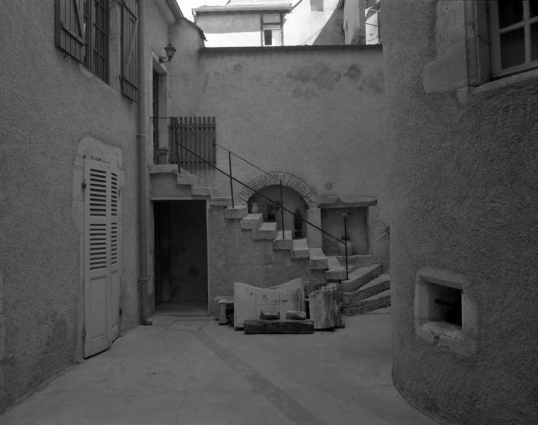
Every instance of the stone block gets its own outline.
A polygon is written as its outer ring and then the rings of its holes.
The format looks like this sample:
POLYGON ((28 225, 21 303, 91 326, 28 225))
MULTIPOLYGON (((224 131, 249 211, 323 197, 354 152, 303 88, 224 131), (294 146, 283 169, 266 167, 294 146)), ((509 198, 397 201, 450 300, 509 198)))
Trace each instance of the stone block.
POLYGON ((234 285, 234 327, 239 328, 243 328, 245 320, 255 320, 259 318, 261 311, 268 312, 279 312, 280 317, 284 317, 287 310, 305 310, 304 289, 302 279, 296 279, 276 287, 265 289, 258 288, 242 283, 236 282, 234 285))
POLYGON ((274 240, 277 235, 277 222, 268 222, 266 223, 262 223, 260 227, 252 230, 252 238, 255 240, 274 240))
POLYGON ((246 320, 244 323, 244 330, 246 334, 312 334, 314 331, 314 323, 310 320, 296 321, 298 320, 280 320, 276 321, 260 320, 246 320))
POLYGON ((228 208, 224 210, 224 218, 232 220, 237 219, 241 220, 242 219, 248 215, 248 209, 247 205, 240 205, 242 206, 237 206, 234 208, 228 208))
POLYGON ((228 314, 233 311, 234 301, 233 296, 220 296, 215 298, 215 307, 216 317, 219 322, 219 324, 224 325, 228 323, 228 314))
POLYGON ((312 292, 309 297, 310 318, 314 321, 314 329, 330 329, 341 326, 341 309, 342 303, 340 287, 336 284, 332 283, 319 290, 312 292))
POLYGON ((241 228, 245 230, 252 230, 257 229, 262 225, 263 219, 263 215, 261 214, 248 214, 248 215, 244 217, 241 221, 241 228))
POLYGON ((279 320, 280 318, 280 312, 276 311, 261 311, 260 313, 260 317, 258 317, 262 320, 279 320))
POLYGON ((306 312, 294 310, 288 310, 286 313, 286 319, 289 320, 306 320, 307 316, 306 312))
POLYGON ((282 236, 282 232, 281 230, 277 232, 277 235, 273 242, 273 249, 278 250, 290 250, 293 248, 293 244, 292 233, 293 232, 284 230, 284 239, 282 236))
POLYGON ((205 187, 195 186, 197 187, 192 187, 192 196, 209 197, 211 197, 213 193, 213 189, 210 187, 205 187))

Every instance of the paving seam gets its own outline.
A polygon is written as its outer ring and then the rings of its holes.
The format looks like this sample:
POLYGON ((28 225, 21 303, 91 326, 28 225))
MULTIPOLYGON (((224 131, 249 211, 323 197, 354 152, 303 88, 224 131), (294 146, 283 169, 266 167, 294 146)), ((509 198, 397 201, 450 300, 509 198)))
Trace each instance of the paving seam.
POLYGON ((294 423, 298 425, 327 425, 315 416, 284 391, 276 386, 261 374, 240 359, 229 350, 208 335, 202 331, 195 331, 194 333, 197 339, 201 341, 207 348, 217 356, 236 373, 243 378, 253 386, 254 390, 262 395, 275 406, 289 419, 294 423))

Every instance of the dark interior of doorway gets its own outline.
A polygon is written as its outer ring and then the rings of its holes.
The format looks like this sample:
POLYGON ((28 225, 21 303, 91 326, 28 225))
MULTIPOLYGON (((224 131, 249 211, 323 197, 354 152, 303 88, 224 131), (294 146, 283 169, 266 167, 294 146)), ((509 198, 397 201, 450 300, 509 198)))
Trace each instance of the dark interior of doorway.
POLYGON ((202 200, 186 200, 184 201, 163 201, 154 203, 155 231, 155 314, 163 314, 187 316, 208 316, 207 239, 207 229, 206 202, 202 200))

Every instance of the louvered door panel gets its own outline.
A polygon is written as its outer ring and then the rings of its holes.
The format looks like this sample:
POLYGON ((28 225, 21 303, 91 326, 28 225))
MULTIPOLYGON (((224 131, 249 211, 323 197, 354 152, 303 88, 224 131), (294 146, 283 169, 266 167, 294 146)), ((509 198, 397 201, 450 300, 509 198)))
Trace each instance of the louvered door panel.
POLYGON ((85 199, 85 323, 84 357, 88 357, 108 348, 112 342, 119 334, 119 281, 118 274, 120 258, 120 197, 119 170, 105 163, 87 159, 85 163, 85 180, 86 184, 85 199))

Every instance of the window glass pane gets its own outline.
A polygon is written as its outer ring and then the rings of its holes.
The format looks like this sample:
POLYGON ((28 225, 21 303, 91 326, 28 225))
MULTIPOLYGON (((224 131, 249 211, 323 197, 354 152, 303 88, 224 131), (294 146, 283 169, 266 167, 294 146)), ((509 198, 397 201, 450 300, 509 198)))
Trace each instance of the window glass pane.
POLYGON ((264 45, 272 45, 272 30, 264 30, 264 45))
POLYGON ((538 60, 538 23, 534 23, 536 24, 531 25, 531 60, 533 61, 538 60))
POLYGON ((523 0, 498 0, 498 6, 499 24, 500 28, 506 27, 522 21, 523 19, 523 0))
POLYGON ((500 35, 501 63, 501 68, 505 69, 520 65, 525 63, 525 50, 524 29, 520 28, 500 35))
POLYGON ((534 17, 538 16, 538 0, 529 0, 530 16, 531 18, 534 17))

